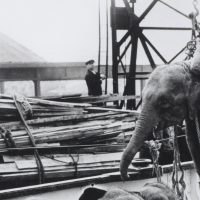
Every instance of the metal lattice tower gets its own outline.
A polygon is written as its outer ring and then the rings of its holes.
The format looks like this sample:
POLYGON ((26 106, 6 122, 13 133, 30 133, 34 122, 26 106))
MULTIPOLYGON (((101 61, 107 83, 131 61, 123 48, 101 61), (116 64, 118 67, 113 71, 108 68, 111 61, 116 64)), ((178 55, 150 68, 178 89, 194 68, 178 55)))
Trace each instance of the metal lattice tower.
MULTIPOLYGON (((135 85, 136 75, 137 75, 136 70, 137 65, 136 62, 137 60, 138 42, 140 40, 142 46, 152 68, 153 70, 156 66, 154 59, 150 51, 150 47, 162 61, 165 64, 171 63, 177 57, 184 51, 186 47, 182 49, 174 56, 168 61, 161 54, 146 36, 143 32, 143 30, 184 30, 182 31, 188 30, 192 30, 192 27, 143 27, 140 25, 143 20, 158 2, 162 4, 188 19, 191 20, 191 18, 185 14, 179 11, 161 0, 153 0, 144 12, 139 17, 135 14, 134 9, 137 0, 122 0, 124 4, 124 7, 116 7, 116 3, 115 0, 111 0, 111 19, 112 41, 112 58, 113 62, 112 64, 113 86, 113 93, 118 93, 118 76, 123 74, 119 72, 119 66, 122 67, 123 71, 126 78, 126 84, 124 92, 124 95, 135 95, 136 91, 135 85), (127 72, 122 60, 126 53, 129 48, 131 51, 129 68, 127 72), (126 32, 118 42, 118 30, 126 30, 126 32), (122 49, 122 44, 126 44, 124 49, 122 49)), ((129 100, 127 103, 127 109, 135 109, 137 108, 135 100, 129 100)))

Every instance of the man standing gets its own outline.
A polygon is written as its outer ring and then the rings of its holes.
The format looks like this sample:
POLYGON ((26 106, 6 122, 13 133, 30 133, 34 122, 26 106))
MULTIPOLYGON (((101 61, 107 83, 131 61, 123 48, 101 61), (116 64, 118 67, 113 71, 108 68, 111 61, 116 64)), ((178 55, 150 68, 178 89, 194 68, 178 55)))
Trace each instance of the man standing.
POLYGON ((102 86, 101 88, 102 80, 106 77, 103 77, 105 76, 99 73, 94 70, 94 62, 96 61, 92 60, 90 60, 85 63, 85 64, 87 68, 87 72, 85 78, 88 89, 88 95, 99 96, 97 95, 102 95, 102 86))

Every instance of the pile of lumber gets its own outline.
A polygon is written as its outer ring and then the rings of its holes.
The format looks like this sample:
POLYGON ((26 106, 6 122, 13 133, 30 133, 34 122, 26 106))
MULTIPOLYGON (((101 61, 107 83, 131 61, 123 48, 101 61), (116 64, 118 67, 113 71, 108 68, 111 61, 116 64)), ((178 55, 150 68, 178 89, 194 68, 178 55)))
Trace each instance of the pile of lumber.
MULTIPOLYGON (((81 145, 98 144, 121 143, 124 141, 125 134, 133 130, 135 123, 134 121, 129 121, 130 114, 123 114, 119 116, 111 115, 111 119, 104 121, 108 116, 102 116, 99 114, 91 114, 92 118, 94 121, 90 119, 85 121, 85 120, 79 123, 78 122, 73 125, 68 125, 64 126, 65 120, 63 117, 61 124, 64 124, 61 126, 51 127, 52 124, 43 124, 39 123, 35 120, 30 120, 26 122, 35 128, 30 129, 34 137, 36 144, 44 145, 47 143, 51 144, 52 143, 59 143, 69 145, 81 145), (128 121, 118 121, 123 118, 128 121)), ((18 147, 31 146, 30 142, 29 137, 26 132, 23 128, 23 125, 19 122, 11 122, 7 123, 3 123, 0 125, 6 129, 11 129, 12 138, 15 142, 16 146, 18 147)), ((6 145, 3 138, 0 138, 0 150, 6 148, 6 145)), ((55 122, 59 119, 54 117, 54 118, 55 122)), ((51 123, 55 123, 52 120, 51 123)))
MULTIPOLYGON (((31 119, 40 118, 55 116, 63 116, 76 115, 83 114, 84 110, 82 108, 92 106, 89 104, 69 103, 58 102, 54 102, 46 100, 31 98, 25 98, 21 96, 18 96, 19 101, 22 103, 27 103, 31 106, 32 112, 32 114, 31 119)), ((0 118, 1 122, 9 121, 13 121, 19 119, 18 114, 13 98, 9 96, 5 95, 1 95, 0 102, 0 118)))
MULTIPOLYGON (((135 126, 135 122, 138 116, 138 112, 105 108, 93 107, 88 102, 80 103, 60 102, 42 99, 28 98, 24 100, 30 106, 31 112, 31 116, 24 116, 26 122, 35 141, 36 147, 32 147, 29 136, 21 120, 13 98, 10 96, 2 95, 0 99, 0 114, 1 118, 0 131, 1 132, 0 141, 1 162, 0 165, 0 182, 8 183, 18 179, 23 181, 32 180, 36 180, 38 176, 38 171, 36 161, 33 155, 34 151, 38 151, 44 168, 45 180, 60 180, 79 177, 89 176, 118 171, 121 154, 131 136, 135 126), (12 137, 6 138, 7 131, 12 137), (14 141, 14 146, 11 145, 14 141)), ((17 103, 23 104, 23 100, 17 103)))

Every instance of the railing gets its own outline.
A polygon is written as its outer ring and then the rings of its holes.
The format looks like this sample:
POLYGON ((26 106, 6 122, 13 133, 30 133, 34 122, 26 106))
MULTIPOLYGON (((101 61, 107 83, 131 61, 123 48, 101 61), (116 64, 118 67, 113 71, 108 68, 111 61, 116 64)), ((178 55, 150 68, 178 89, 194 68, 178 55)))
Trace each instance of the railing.
MULTIPOLYGON (((14 62, 16 63, 6 62, 8 63, 0 63, 0 89, 1 93, 4 93, 4 82, 7 81, 33 81, 34 83, 35 96, 40 96, 41 94, 41 90, 40 81, 66 80, 80 80, 84 79, 86 71, 86 68, 84 63, 58 63, 42 62, 18 63, 14 62)), ((137 67, 137 79, 141 80, 141 82, 148 77, 148 73, 152 71, 151 70, 150 66, 146 65, 141 65, 137 67)), ((109 66, 108 69, 108 78, 112 78, 112 73, 111 66, 109 66)), ((119 69, 119 71, 120 75, 125 76, 122 69, 119 69)), ((103 74, 105 71, 105 67, 103 66, 101 68, 103 74)))

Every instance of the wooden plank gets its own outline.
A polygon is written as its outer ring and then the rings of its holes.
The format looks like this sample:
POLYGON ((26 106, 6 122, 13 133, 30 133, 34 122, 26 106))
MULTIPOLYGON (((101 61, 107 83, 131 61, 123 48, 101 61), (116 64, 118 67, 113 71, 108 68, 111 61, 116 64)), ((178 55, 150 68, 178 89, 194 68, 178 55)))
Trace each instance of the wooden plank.
POLYGON ((134 115, 132 116, 139 116, 140 112, 133 110, 127 110, 115 109, 107 108, 93 107, 89 107, 85 109, 89 111, 95 111, 93 110, 98 111, 110 111, 124 113, 129 113, 134 115))
MULTIPOLYGON (((140 98, 139 96, 129 95, 130 96, 125 96, 114 94, 108 94, 110 95, 93 96, 88 96, 72 97, 58 97, 60 96, 56 97, 58 98, 54 97, 54 100, 67 102, 88 103, 94 104, 95 103, 111 102, 119 100, 126 100, 131 99, 140 98)), ((52 100, 52 98, 48 98, 48 97, 45 99, 52 100)))
POLYGON ((31 98, 27 98, 27 100, 31 103, 36 103, 42 105, 54 106, 69 107, 86 107, 91 106, 90 104, 86 104, 70 103, 62 102, 50 101, 41 99, 31 98))
MULTIPOLYGON (((82 155, 78 156, 76 155, 72 155, 75 161, 78 161, 78 165, 89 164, 99 163, 108 162, 119 162, 121 158, 122 153, 121 152, 119 153, 103 154, 93 155, 82 155)), ((42 162, 44 166, 44 167, 63 166, 73 166, 73 162, 72 157, 68 156, 64 156, 66 157, 53 158, 55 159, 48 158, 50 159, 42 157, 42 162)), ((16 160, 15 162, 18 169, 24 169, 37 168, 37 164, 36 164, 35 160, 16 160)))
POLYGON ((51 95, 45 96, 41 96, 38 98, 49 100, 55 100, 65 98, 70 98, 68 99, 73 98, 81 98, 82 96, 81 95, 83 94, 79 93, 75 93, 73 94, 67 94, 59 95, 49 96, 51 95))
POLYGON ((7 164, 2 163, 1 165, 0 163, 0 174, 5 173, 14 173, 18 172, 18 171, 17 167, 15 163, 5 163, 7 164))
POLYGON ((34 88, 35 92, 34 90, 35 94, 36 97, 41 96, 41 89, 40 82, 41 81, 37 80, 32 81, 34 82, 34 88))
MULTIPOLYGON (((30 169, 36 169, 38 168, 37 164, 35 160, 23 160, 25 161, 21 160, 23 161, 15 161, 15 163, 16 165, 19 170, 30 169)), ((71 159, 69 163, 66 163, 57 161, 50 159, 41 159, 42 161, 43 166, 45 167, 60 166, 64 166, 69 165, 69 167, 71 163, 71 159)))
MULTIPOLYGON (((70 171, 65 170, 56 172, 56 173, 52 171, 46 172, 45 171, 45 175, 46 179, 51 179, 66 178, 70 179, 70 178, 90 176, 104 174, 102 173, 117 172, 119 169, 119 167, 99 167, 101 168, 93 169, 81 169, 76 173, 77 175, 75 176, 75 169, 69 170, 70 171)), ((9 182, 18 180, 19 181, 37 180, 38 178, 38 172, 27 172, 23 173, 15 173, 0 175, 1 183, 9 182)))
MULTIPOLYGON (((117 122, 108 125, 102 126, 98 126, 78 128, 78 129, 65 130, 49 132, 45 132, 34 134, 34 138, 36 143, 39 144, 39 143, 54 142, 65 140, 67 140, 79 138, 88 138, 93 136, 96 137, 99 135, 105 134, 109 131, 116 131, 120 129, 121 127, 121 122, 117 122)), ((29 142, 29 138, 26 134, 25 136, 20 136, 12 138, 14 139, 16 144, 19 144, 20 140, 22 142, 29 142)), ((4 139, 0 139, 0 143, 4 143, 4 139)))
MULTIPOLYGON (((70 130, 79 128, 83 127, 82 128, 86 127, 90 128, 91 127, 98 126, 99 124, 99 126, 111 124, 113 121, 114 120, 109 120, 103 121, 95 120, 93 121, 81 122, 77 124, 65 126, 48 127, 42 127, 38 129, 31 129, 32 134, 34 135, 46 132, 51 132, 56 131, 54 132, 65 130, 70 130)), ((26 131, 24 130, 15 130, 17 131, 12 131, 12 135, 15 137, 20 136, 27 135, 26 131)))
MULTIPOLYGON (((28 120, 26 121, 29 126, 41 126, 41 123, 43 126, 54 123, 54 125, 55 127, 57 122, 58 123, 65 122, 65 126, 67 121, 71 122, 79 120, 79 121, 86 120, 84 121, 88 120, 99 119, 104 120, 108 118, 112 119, 112 115, 117 115, 117 113, 109 113, 109 116, 108 113, 97 113, 93 114, 85 114, 74 116, 75 115, 70 116, 66 116, 52 117, 37 119, 28 120)), ((14 122, 9 122, 1 123, 1 126, 7 128, 12 129, 10 130, 17 129, 24 129, 24 128, 21 122, 16 121, 14 122)))
POLYGON ((96 153, 111 153, 122 152, 126 146, 126 144, 98 144, 100 145, 95 144, 96 145, 92 144, 88 145, 69 145, 57 147, 58 146, 49 146, 51 147, 45 146, 29 147, 25 146, 16 148, 6 148, 5 145, 1 145, 0 152, 1 154, 16 151, 23 153, 32 154, 34 149, 36 149, 40 152, 41 152, 45 154, 60 153, 64 153, 64 154, 68 153, 75 154, 90 154, 95 152, 96 153))
POLYGON ((22 156, 18 155, 14 156, 16 155, 2 155, 3 159, 3 162, 6 163, 14 162, 18 160, 30 160, 34 159, 34 156, 30 155, 26 155, 22 156))
MULTIPOLYGON (((120 122, 122 121, 116 122, 118 121, 107 124, 100 123, 100 125, 92 126, 87 127, 87 123, 86 121, 85 126, 81 125, 76 125, 73 130, 72 126, 67 126, 56 128, 55 127, 47 129, 40 128, 40 130, 32 131, 37 144, 42 143, 61 141, 68 140, 72 140, 77 138, 79 140, 83 140, 86 138, 98 138, 98 135, 102 135, 101 137, 109 138, 112 137, 116 136, 121 133, 120 132, 115 132, 121 130, 121 131, 132 130, 134 129, 134 123, 120 122), (66 130, 64 129, 67 128, 66 130)), ((29 139, 25 131, 16 131, 12 131, 13 139, 15 140, 16 144, 20 146, 23 145, 29 145, 29 139)), ((5 147, 4 140, 0 138, 0 147, 3 148, 5 147)))
POLYGON ((4 93, 5 91, 5 87, 4 82, 0 81, 0 93, 4 93))
MULTIPOLYGON (((72 171, 76 170, 75 169, 74 165, 69 163, 65 164, 61 162, 58 162, 48 161, 44 159, 43 162, 44 170, 47 171, 55 171, 56 174, 58 171, 59 170, 67 170, 69 173, 70 169, 72 171)), ((118 162, 98 163, 80 164, 77 165, 79 171, 80 169, 84 170, 85 169, 89 171, 89 169, 93 170, 93 168, 98 169, 96 168, 113 167, 119 167, 119 160, 118 162)), ((29 162, 16 161, 17 168, 21 171, 21 170, 32 171, 34 171, 31 169, 36 169, 38 168, 36 163, 34 160, 32 163, 32 161, 28 163, 29 162)))

